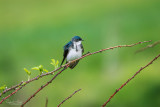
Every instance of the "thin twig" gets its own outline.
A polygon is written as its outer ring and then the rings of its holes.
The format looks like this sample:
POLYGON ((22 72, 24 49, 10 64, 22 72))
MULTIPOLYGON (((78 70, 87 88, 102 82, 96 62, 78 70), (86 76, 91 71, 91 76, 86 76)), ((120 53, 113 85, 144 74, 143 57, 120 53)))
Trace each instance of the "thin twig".
POLYGON ((121 86, 118 90, 117 88, 116 90, 110 97, 102 106, 103 107, 105 107, 108 103, 115 95, 115 94, 121 90, 126 84, 127 86, 128 81, 129 82, 138 74, 144 69, 153 63, 156 59, 160 57, 160 54, 157 56, 151 61, 146 65, 143 67, 142 67, 130 78, 122 85, 121 86))
POLYGON ((76 91, 68 97, 63 100, 57 107, 60 107, 65 101, 69 99, 75 94, 79 91, 82 89, 80 89, 76 91))
MULTIPOLYGON (((91 55, 103 52, 103 51, 110 50, 115 48, 128 47, 132 47, 136 45, 148 42, 151 42, 151 40, 149 41, 139 42, 134 44, 128 45, 121 45, 108 48, 104 49, 91 53, 86 54, 79 58, 69 62, 65 64, 54 70, 50 72, 39 75, 38 76, 31 79, 27 81, 23 82, 22 82, 19 84, 12 87, 8 89, 7 89, 1 93, 0 94, 0 98, 1 96, 1 95, 6 93, 7 92, 12 90, 20 86, 19 90, 26 86, 27 84, 45 76, 54 74, 54 73, 62 68, 66 67, 67 66, 71 63, 75 62, 76 61, 84 58, 91 55)), ((12 95, 12 92, 10 96, 9 94, 9 97, 7 95, 7 98, 5 97, 4 99, 6 99, 13 95, 13 94, 17 93, 14 91, 12 95)), ((3 100, 2 100, 0 103, 1 105, 4 100, 3 100)))
POLYGON ((135 54, 143 51, 149 48, 151 48, 159 44, 160 44, 160 40, 153 43, 154 44, 147 45, 147 46, 136 51, 135 54))
POLYGON ((45 107, 48 107, 48 97, 46 97, 46 100, 45 107))

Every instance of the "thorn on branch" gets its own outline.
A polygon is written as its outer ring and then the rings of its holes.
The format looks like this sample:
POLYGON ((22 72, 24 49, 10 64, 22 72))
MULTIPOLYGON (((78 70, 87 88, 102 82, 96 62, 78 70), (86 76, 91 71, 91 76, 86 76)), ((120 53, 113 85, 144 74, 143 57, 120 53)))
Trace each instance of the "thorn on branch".
POLYGON ((52 83, 50 82, 52 81, 48 81, 48 84, 52 83))
POLYGON ((117 92, 120 90, 116 89, 116 93, 117 92))

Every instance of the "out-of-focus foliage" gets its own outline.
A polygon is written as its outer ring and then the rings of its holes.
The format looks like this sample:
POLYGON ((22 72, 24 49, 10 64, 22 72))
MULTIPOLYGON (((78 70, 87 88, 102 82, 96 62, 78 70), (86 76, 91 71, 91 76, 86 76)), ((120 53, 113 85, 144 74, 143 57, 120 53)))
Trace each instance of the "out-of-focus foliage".
MULTIPOLYGON (((32 100, 25 107, 40 107, 44 106, 46 97, 48 97, 48 107, 56 107, 61 101, 76 90, 82 87, 82 90, 69 100, 62 105, 65 107, 98 107, 104 103, 115 90, 119 87, 141 67, 148 63, 152 59, 160 53, 160 45, 147 49, 142 52, 135 54, 134 53, 141 48, 160 40, 160 0, 83 0, 79 1, 67 0, 44 0, 46 1, 38 0, 1 0, 0 3, 0 87, 5 84, 9 87, 19 83, 23 80, 23 81, 27 80, 26 75, 23 69, 24 67, 29 68, 42 64, 49 71, 55 70, 50 63, 50 59, 54 58, 61 61, 63 57, 63 46, 70 41, 73 36, 78 35, 85 40, 83 44, 85 52, 91 52, 108 47, 135 43, 140 41, 153 40, 152 43, 141 44, 141 45, 129 48, 123 48, 107 51, 100 54, 94 55, 81 60, 79 64, 72 70, 68 69, 59 76, 46 88, 42 91, 32 100)), ((159 76, 160 74, 159 59, 149 67, 144 70, 116 95, 109 104, 109 106, 116 107, 160 107, 160 80, 159 76)), ((28 85, 22 90, 17 93, 14 97, 9 98, 7 102, 2 105, 4 107, 13 107, 16 103, 6 103, 9 102, 16 102, 14 101, 23 102, 27 98, 41 86, 54 76, 52 75, 38 80, 28 85)), ((31 79, 39 74, 39 72, 32 72, 31 79)))

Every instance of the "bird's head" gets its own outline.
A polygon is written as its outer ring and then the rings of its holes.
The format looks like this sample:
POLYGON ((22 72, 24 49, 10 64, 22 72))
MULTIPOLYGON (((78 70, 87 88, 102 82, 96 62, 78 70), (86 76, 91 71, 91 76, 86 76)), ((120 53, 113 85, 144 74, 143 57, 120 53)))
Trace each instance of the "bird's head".
POLYGON ((75 43, 76 42, 80 42, 81 43, 83 41, 82 38, 79 37, 79 36, 75 36, 72 38, 72 42, 75 43))

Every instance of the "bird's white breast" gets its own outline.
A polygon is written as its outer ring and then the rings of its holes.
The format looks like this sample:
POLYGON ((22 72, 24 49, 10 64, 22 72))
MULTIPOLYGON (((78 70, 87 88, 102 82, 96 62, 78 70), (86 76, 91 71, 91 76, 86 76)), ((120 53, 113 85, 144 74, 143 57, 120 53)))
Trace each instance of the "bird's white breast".
POLYGON ((82 53, 81 44, 77 43, 79 44, 74 44, 73 49, 72 46, 69 50, 69 52, 66 59, 67 61, 71 61, 81 57, 82 55, 82 53), (76 49, 77 46, 77 51, 76 49))

